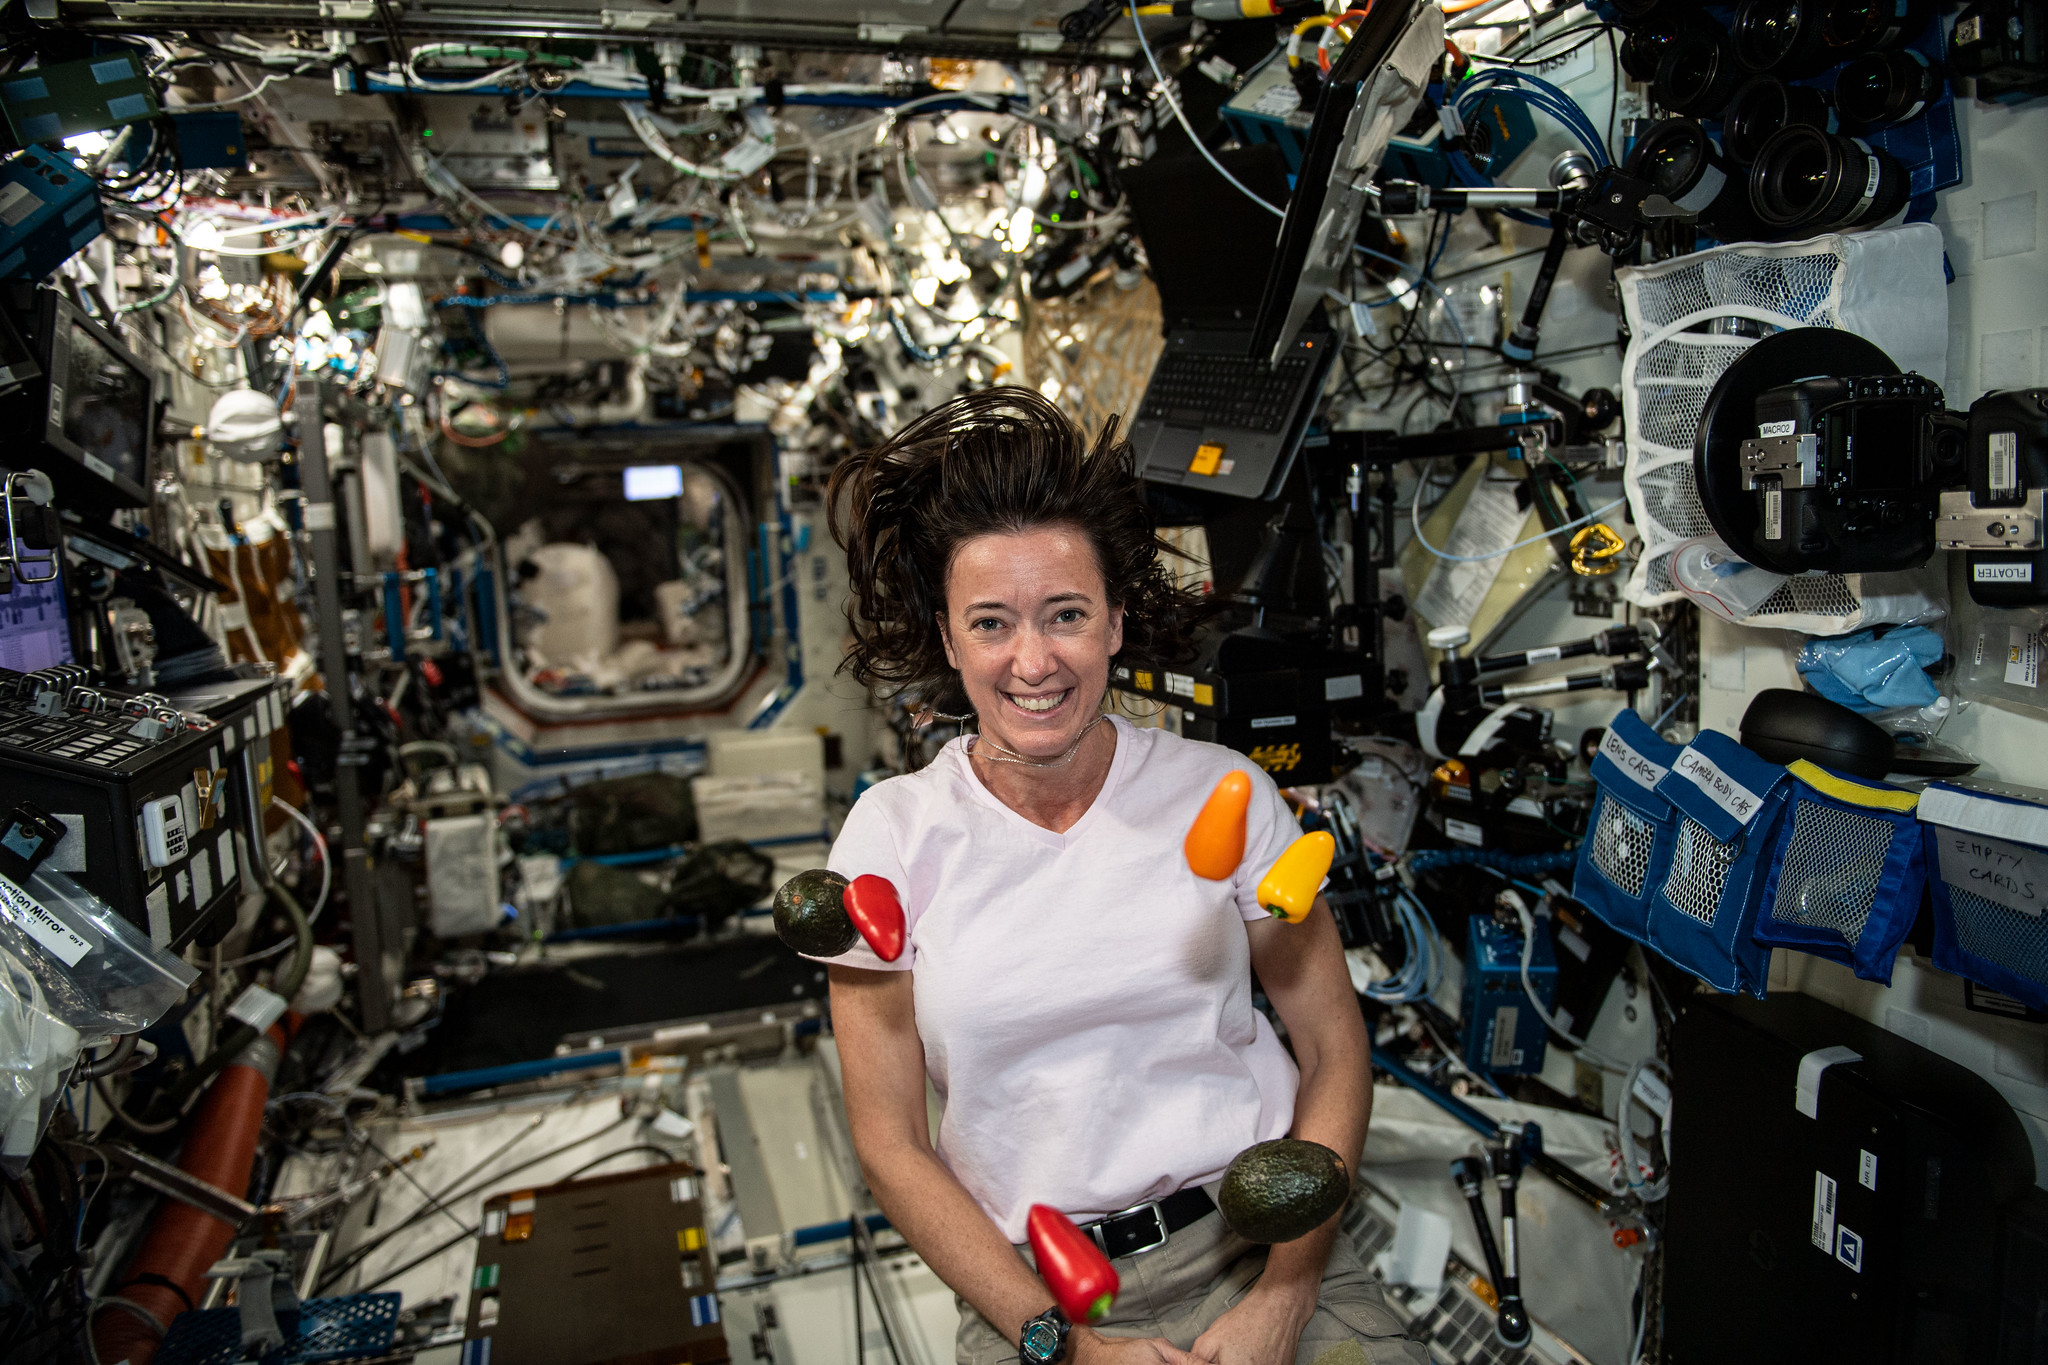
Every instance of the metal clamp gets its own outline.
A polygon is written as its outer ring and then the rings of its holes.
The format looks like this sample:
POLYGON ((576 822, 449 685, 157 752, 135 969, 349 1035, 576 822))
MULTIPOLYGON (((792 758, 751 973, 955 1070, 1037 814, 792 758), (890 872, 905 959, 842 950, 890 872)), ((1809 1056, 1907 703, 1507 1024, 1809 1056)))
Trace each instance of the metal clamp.
POLYGON ((1743 440, 1740 449, 1742 485, 1745 490, 1753 490, 1761 479, 1776 478, 1784 489, 1817 487, 1820 482, 1820 447, 1818 433, 1800 433, 1781 436, 1756 437, 1743 440))
POLYGON ((30 564, 21 559, 14 503, 18 486, 29 501, 43 507, 49 506, 54 495, 54 489, 47 475, 38 470, 9 472, 0 490, 0 505, 4 505, 6 536, 5 544, 0 544, 0 568, 10 569, 25 583, 47 583, 58 577, 58 551, 52 548, 47 559, 38 562, 48 568, 48 574, 38 577, 26 572, 30 564))
POLYGON ((2031 489, 2020 506, 1977 508, 1968 490, 1949 490, 1941 492, 1936 533, 1937 547, 1944 550, 2037 550, 2044 547, 2043 526, 2048 523, 2048 489, 2031 489))

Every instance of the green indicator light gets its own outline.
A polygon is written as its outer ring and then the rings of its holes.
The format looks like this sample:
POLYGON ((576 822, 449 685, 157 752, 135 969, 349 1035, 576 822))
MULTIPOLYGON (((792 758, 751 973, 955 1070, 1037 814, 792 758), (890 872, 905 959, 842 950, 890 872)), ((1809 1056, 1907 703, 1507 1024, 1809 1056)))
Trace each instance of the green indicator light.
POLYGON ((435 135, 433 129, 426 128, 421 131, 421 136, 426 139, 430 139, 435 135))

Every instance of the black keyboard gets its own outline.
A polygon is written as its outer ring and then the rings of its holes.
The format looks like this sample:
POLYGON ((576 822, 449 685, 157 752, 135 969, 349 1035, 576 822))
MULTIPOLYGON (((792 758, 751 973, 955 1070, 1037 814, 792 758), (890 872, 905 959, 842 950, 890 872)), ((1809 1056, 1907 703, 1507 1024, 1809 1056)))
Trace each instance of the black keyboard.
POLYGON ((1307 357, 1289 356, 1275 368, 1262 361, 1238 356, 1169 351, 1161 358, 1146 395, 1142 417, 1192 426, 1211 426, 1268 432, 1281 430, 1291 417, 1294 400, 1308 367, 1307 357))

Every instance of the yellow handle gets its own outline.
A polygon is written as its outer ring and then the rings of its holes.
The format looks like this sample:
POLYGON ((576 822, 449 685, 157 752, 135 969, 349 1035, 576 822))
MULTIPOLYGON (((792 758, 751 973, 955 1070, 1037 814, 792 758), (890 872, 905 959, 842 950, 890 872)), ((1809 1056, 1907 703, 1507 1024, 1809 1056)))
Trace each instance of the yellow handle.
POLYGON ((1329 832, 1317 831, 1299 837, 1275 862, 1257 887, 1257 902, 1272 915, 1292 923, 1300 923, 1307 917, 1334 858, 1335 840, 1329 832))

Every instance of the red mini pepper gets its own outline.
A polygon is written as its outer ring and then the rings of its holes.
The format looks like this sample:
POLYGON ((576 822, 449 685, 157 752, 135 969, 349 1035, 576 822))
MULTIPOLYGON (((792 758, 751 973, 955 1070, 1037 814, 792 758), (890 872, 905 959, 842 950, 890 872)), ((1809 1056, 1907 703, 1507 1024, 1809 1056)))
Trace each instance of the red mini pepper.
POLYGON ((867 874, 855 878, 842 894, 842 903, 849 920, 879 957, 892 963, 902 954, 906 936, 905 918, 898 893, 889 881, 877 875, 867 874))
POLYGON ((1036 1260, 1038 1273, 1054 1293, 1056 1301, 1072 1322, 1095 1322, 1108 1312, 1120 1287, 1119 1277, 1101 1249, 1059 1210, 1038 1203, 1029 1210, 1026 1227, 1036 1260))

